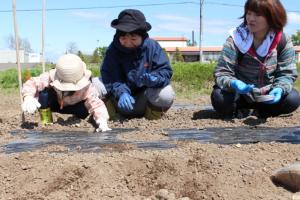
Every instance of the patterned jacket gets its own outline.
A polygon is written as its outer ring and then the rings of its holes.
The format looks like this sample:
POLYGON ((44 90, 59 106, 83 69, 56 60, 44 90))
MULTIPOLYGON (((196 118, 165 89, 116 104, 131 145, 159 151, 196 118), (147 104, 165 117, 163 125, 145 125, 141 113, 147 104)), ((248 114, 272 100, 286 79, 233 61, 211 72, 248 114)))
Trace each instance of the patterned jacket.
MULTIPOLYGON (((101 99, 98 98, 99 95, 97 90, 91 82, 90 84, 83 88, 83 89, 76 91, 73 95, 64 97, 63 100, 63 104, 64 106, 73 105, 81 101, 85 101, 84 104, 90 114, 92 114, 95 121, 98 122, 100 118, 107 117, 107 111, 106 107, 104 103, 101 99)), ((26 96, 30 95, 34 97, 39 95, 38 94, 38 93, 48 87, 52 87, 50 84, 52 81, 50 77, 49 72, 45 72, 40 75, 41 76, 33 77, 26 81, 23 85, 22 92, 23 98, 26 96)), ((62 97, 62 95, 60 91, 55 90, 57 94, 58 101, 60 104, 62 97)))
MULTIPOLYGON (((266 57, 263 58, 258 56, 252 47, 243 57, 241 61, 239 61, 239 50, 235 45, 233 40, 230 36, 225 43, 214 72, 215 82, 222 89, 231 91, 230 84, 231 80, 238 79, 248 84, 254 84, 257 89, 251 94, 248 96, 252 99, 251 97, 266 94, 274 87, 279 87, 283 89, 284 94, 288 94, 292 90, 293 84, 297 77, 297 70, 295 62, 295 51, 291 39, 286 36, 286 44, 279 55, 277 57, 277 51, 276 47, 280 39, 274 40, 266 57)), ((277 33, 277 37, 282 35, 277 33)))

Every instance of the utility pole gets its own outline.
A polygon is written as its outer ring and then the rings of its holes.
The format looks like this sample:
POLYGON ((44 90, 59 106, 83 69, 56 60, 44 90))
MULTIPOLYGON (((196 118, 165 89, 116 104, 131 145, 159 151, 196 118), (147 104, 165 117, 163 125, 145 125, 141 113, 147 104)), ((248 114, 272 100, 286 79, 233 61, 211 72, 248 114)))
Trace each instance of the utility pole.
MULTIPOLYGON (((18 27, 17 23, 16 8, 16 0, 12 0, 13 19, 14 25, 15 38, 16 56, 16 60, 18 73, 19 91, 20 98, 21 102, 21 106, 23 104, 22 87, 21 67, 20 62, 19 46, 19 42, 18 27)), ((25 116, 23 111, 21 110, 22 123, 23 122, 25 122, 25 116)))
POLYGON ((99 41, 100 40, 97 40, 97 53, 100 57, 100 51, 99 46, 100 48, 99 41))
POLYGON ((192 32, 192 41, 191 46, 195 46, 195 42, 194 33, 194 29, 192 32))
POLYGON ((42 71, 45 72, 45 52, 44 48, 45 49, 44 45, 45 35, 45 12, 46 0, 42 0, 42 7, 43 5, 42 12, 42 51, 41 55, 42 65, 42 71))
POLYGON ((199 61, 200 63, 203 62, 203 57, 202 44, 202 40, 203 28, 202 21, 203 15, 202 17, 203 10, 203 6, 204 0, 200 0, 200 23, 199 38, 199 61))

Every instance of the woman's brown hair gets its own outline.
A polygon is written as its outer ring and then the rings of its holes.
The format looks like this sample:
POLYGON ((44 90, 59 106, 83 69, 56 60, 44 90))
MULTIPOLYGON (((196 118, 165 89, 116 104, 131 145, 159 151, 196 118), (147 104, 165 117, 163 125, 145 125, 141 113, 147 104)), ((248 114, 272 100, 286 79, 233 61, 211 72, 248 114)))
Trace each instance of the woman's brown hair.
POLYGON ((266 17, 268 23, 271 29, 272 29, 276 32, 282 31, 287 22, 287 15, 285 10, 283 6, 279 0, 247 0, 244 7, 244 15, 240 18, 244 19, 244 24, 246 25, 247 24, 246 17, 248 11, 251 11, 263 16, 266 17))

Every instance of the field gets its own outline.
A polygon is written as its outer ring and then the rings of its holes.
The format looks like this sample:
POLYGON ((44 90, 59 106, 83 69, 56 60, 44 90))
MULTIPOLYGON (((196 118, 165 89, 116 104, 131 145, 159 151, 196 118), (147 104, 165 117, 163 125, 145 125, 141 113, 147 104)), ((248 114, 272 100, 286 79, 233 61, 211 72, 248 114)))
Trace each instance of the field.
MULTIPOLYGON (((82 131, 88 135, 93 134, 94 128, 87 120, 72 120, 71 116, 66 115, 54 114, 54 124, 44 127, 40 123, 38 113, 24 116, 26 122, 22 123, 19 95, 16 89, 0 89, 0 96, 0 143, 1 147, 0 160, 0 200, 13 199, 17 200, 28 199, 38 200, 45 199, 57 200, 72 199, 149 199, 156 200, 163 199, 170 200, 177 199, 186 200, 190 199, 225 200, 264 199, 271 200, 296 199, 293 194, 280 187, 276 187, 270 180, 270 175, 278 168, 300 161, 300 144, 269 142, 263 142, 244 144, 223 144, 201 143, 194 140, 173 140, 174 148, 158 149, 137 148, 134 142, 140 142, 163 141, 169 138, 164 130, 169 128, 178 129, 191 129, 204 130, 212 127, 219 128, 229 131, 237 127, 245 127, 257 130, 263 129, 300 127, 300 109, 289 115, 262 120, 252 116, 244 119, 222 120, 214 111, 204 109, 210 102, 209 97, 205 92, 188 95, 182 91, 176 98, 175 106, 167 112, 163 119, 155 121, 148 121, 143 118, 120 122, 109 122, 109 126, 114 130, 133 129, 117 135, 118 139, 126 142, 119 144, 112 144, 105 146, 106 151, 100 152, 82 152, 80 146, 73 149, 69 149, 62 145, 52 145, 27 152, 5 153, 5 145, 24 139, 19 135, 12 135, 11 131, 18 130, 25 133, 39 130, 45 133, 53 131, 66 133, 82 131)), ((182 87, 183 83, 176 83, 178 87, 182 87)))

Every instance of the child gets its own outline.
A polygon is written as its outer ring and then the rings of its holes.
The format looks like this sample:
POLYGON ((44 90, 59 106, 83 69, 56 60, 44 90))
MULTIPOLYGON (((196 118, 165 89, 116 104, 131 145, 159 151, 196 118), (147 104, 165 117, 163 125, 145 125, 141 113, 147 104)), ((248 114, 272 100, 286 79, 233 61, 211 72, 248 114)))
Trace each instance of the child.
POLYGON ((55 69, 52 69, 44 73, 37 77, 33 77, 24 83, 22 93, 24 100, 22 107, 23 112, 34 113, 43 104, 47 103, 53 112, 57 112, 67 114, 73 114, 77 117, 84 119, 91 113, 98 127, 95 131, 105 131, 112 130, 107 126, 107 121, 109 117, 105 105, 102 100, 98 98, 99 95, 97 90, 90 81, 91 71, 86 69, 86 65, 77 55, 71 54, 67 54, 60 57, 56 65, 55 69), (38 95, 39 100, 35 99, 38 95))

